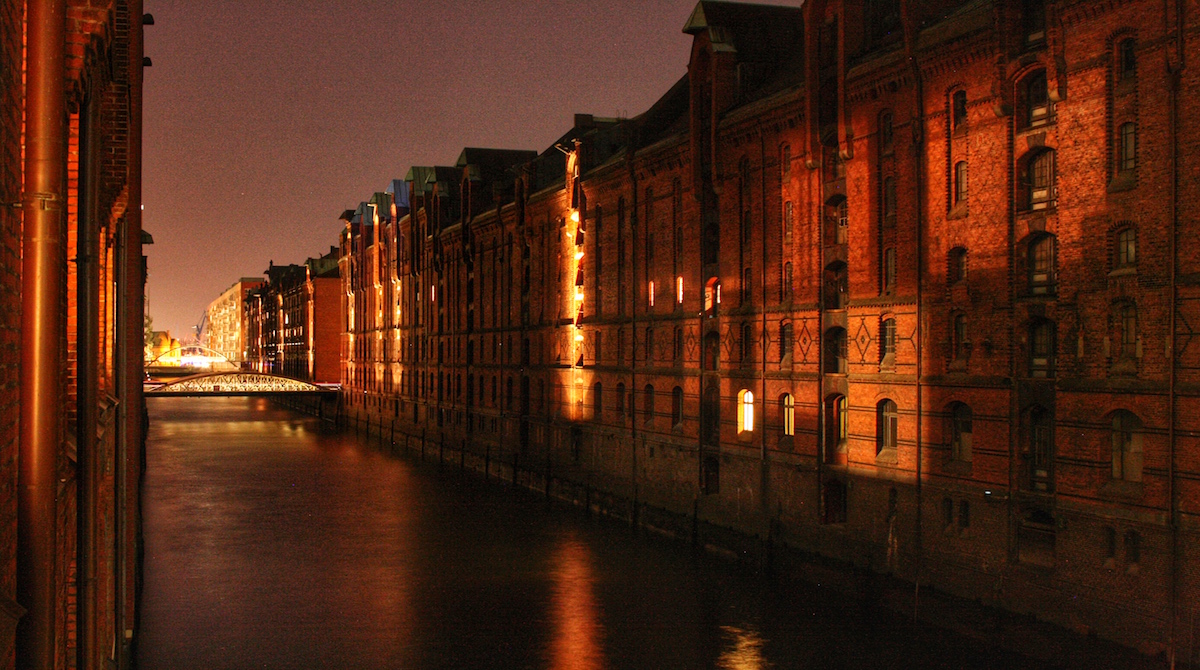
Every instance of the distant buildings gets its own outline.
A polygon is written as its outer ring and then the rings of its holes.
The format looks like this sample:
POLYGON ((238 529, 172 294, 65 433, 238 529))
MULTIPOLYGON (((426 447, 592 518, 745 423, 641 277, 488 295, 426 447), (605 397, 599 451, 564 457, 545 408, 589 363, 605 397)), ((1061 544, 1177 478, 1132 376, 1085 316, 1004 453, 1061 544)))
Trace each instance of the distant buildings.
POLYGON ((243 325, 245 300, 250 291, 263 285, 263 279, 250 277, 240 279, 209 305, 206 312, 205 347, 223 356, 231 363, 238 365, 242 362, 245 354, 244 330, 243 325))
POLYGON ((318 258, 309 258, 303 264, 277 266, 272 263, 266 272, 267 281, 248 291, 245 297, 242 324, 244 331, 244 366, 251 370, 281 375, 313 382, 338 382, 340 374, 339 340, 340 336, 339 297, 340 286, 337 249, 332 249, 329 253, 318 258))
POLYGON ((345 413, 467 465, 598 504, 613 512, 703 534, 724 528, 1046 619, 1074 629, 1194 661, 1193 608, 1200 599, 1200 444, 1200 356, 1190 324, 1200 324, 1200 258, 1187 244, 1196 234, 1198 126, 1190 121, 1200 87, 1195 68, 1199 16, 1155 2, 811 2, 799 9, 702 1, 684 24, 694 41, 687 73, 651 109, 628 121, 580 116, 556 145, 541 153, 466 149, 453 165, 417 167, 345 214, 340 246, 345 413))

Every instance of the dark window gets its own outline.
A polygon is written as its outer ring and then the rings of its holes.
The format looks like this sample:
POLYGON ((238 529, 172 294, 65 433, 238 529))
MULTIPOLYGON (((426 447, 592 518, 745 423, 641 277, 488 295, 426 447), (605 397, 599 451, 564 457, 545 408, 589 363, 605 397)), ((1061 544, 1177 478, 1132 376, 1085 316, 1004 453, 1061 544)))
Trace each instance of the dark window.
POLYGON ((1045 28, 1046 22, 1044 0, 1022 0, 1022 25, 1025 36, 1025 44, 1029 47, 1039 46, 1045 42, 1045 28))
POLYGON ((752 268, 744 268, 743 272, 742 291, 742 300, 743 304, 747 304, 751 301, 752 291, 752 268))
POLYGON ((644 391, 643 403, 644 403, 643 413, 644 415, 643 419, 644 423, 649 424, 653 421, 655 409, 655 390, 653 385, 646 385, 644 391))
POLYGON ((1138 328, 1138 321, 1136 305, 1129 303, 1120 304, 1118 312, 1120 331, 1120 348, 1119 355, 1124 358, 1133 358, 1136 354, 1136 348, 1138 328))
POLYGON ((1143 463, 1141 431, 1142 425, 1137 416, 1126 410, 1120 410, 1113 414, 1111 431, 1112 453, 1112 479, 1134 482, 1140 482, 1142 478, 1142 467, 1143 463))
POLYGON ((887 177, 883 180, 882 197, 882 212, 885 225, 891 226, 895 224, 897 208, 897 200, 896 181, 894 177, 887 177))
POLYGON ((683 330, 679 327, 675 327, 673 334, 673 358, 677 363, 682 362, 684 345, 683 330))
POLYGON ((885 112, 880 116, 879 129, 880 136, 879 138, 881 150, 885 153, 889 152, 893 149, 894 139, 893 118, 890 112, 885 112))
POLYGON ((1027 80, 1024 88, 1026 116, 1026 126, 1036 126, 1044 124, 1050 120, 1050 105, 1048 93, 1047 79, 1044 71, 1031 75, 1027 80))
POLYGON ((791 300, 793 291, 793 267, 791 262, 784 263, 781 280, 781 299, 784 301, 791 300))
POLYGON ((954 284, 966 278, 967 270, 967 249, 960 247, 956 247, 950 251, 948 261, 948 283, 954 284))
POLYGON ((1119 232, 1117 236, 1116 253, 1116 266, 1120 268, 1135 266, 1137 261, 1136 238, 1136 230, 1133 228, 1125 228, 1119 232))
POLYGON ((1028 450, 1030 487, 1035 490, 1042 491, 1051 491, 1053 483, 1052 476, 1053 457, 1052 424, 1050 413, 1040 407, 1033 407, 1029 413, 1029 419, 1028 450))
POLYGON ((1031 326, 1029 331, 1030 373, 1032 377, 1050 377, 1053 373, 1054 333, 1053 323, 1046 321, 1037 321, 1031 326))
POLYGON ((744 362, 749 362, 753 360, 754 352, 753 327, 750 323, 742 324, 741 333, 741 360, 744 362))
POLYGON ((1119 62, 1118 72, 1120 80, 1129 80, 1136 76, 1136 47, 1134 39, 1125 39, 1120 42, 1119 47, 1119 62))
POLYGON ((960 531, 967 529, 970 525, 970 509, 969 502, 963 499, 959 504, 959 513, 958 524, 960 531))
POLYGON ((1126 563, 1132 566, 1138 565, 1140 561, 1140 534, 1131 530, 1126 532, 1125 537, 1126 563))
POLYGON ((1030 243, 1028 259, 1030 292, 1036 294, 1046 294, 1052 291, 1054 276, 1054 238, 1049 235, 1043 235, 1030 243))
POLYGON ((1121 125, 1119 129, 1119 146, 1118 165, 1120 171, 1126 171, 1136 169, 1136 128, 1134 123, 1130 122, 1126 122, 1121 125))
POLYGON ((884 250, 883 257, 883 266, 882 270, 883 288, 884 292, 890 292, 895 288, 896 274, 896 256, 894 248, 889 247, 884 250))
POLYGON ((790 175, 791 167, 791 150, 789 144, 783 144, 781 150, 781 175, 786 178, 790 175))
POLYGON ((965 90, 958 90, 952 96, 952 118, 954 131, 965 130, 967 122, 967 98, 965 90))
POLYGON ((794 210, 792 201, 785 201, 783 209, 783 219, 782 226, 783 240, 786 245, 792 243, 794 210))
POLYGON ((880 402, 877 406, 877 436, 876 440, 877 454, 889 449, 893 450, 897 449, 898 412, 896 404, 889 399, 880 402))
POLYGON ((953 524, 953 519, 954 505, 952 499, 948 497, 944 497, 942 503, 943 524, 946 528, 950 528, 953 524))
POLYGON ((595 382, 593 389, 593 419, 599 421, 603 416, 603 391, 601 382, 595 382))
POLYGON ((645 335, 643 345, 644 350, 643 353, 643 359, 648 363, 653 360, 653 346, 654 334, 653 329, 649 327, 645 329, 645 335))
POLYGON ((847 358, 847 337, 845 329, 838 327, 834 327, 827 330, 824 344, 825 352, 824 368, 826 373, 839 374, 846 374, 847 358))
POLYGON ((966 337, 966 317, 962 314, 955 314, 952 321, 952 356, 953 360, 963 360, 967 358, 966 337))
POLYGON ((848 201, 843 198, 836 206, 836 214, 835 218, 836 224, 836 244, 844 244, 848 243, 848 201))
POLYGON ((623 382, 617 384, 616 390, 617 396, 616 409, 619 417, 624 418, 626 410, 626 388, 623 382))
POLYGON ((951 414, 951 456, 953 460, 968 462, 972 460, 972 422, 973 416, 970 407, 962 403, 954 403, 951 414))
POLYGON ((1028 166, 1028 190, 1027 197, 1029 209, 1035 210, 1046 209, 1052 205, 1054 198, 1055 156, 1053 151, 1043 151, 1030 159, 1028 166))
POLYGON ((824 271, 824 308, 830 310, 837 310, 846 308, 848 289, 848 273, 846 264, 840 261, 835 261, 824 271))
POLYGON ((788 322, 783 322, 780 327, 780 360, 781 362, 792 354, 793 344, 794 340, 792 323, 788 322))
POLYGON ((968 194, 968 165, 966 161, 960 161, 955 164, 954 175, 954 203, 958 204, 966 202, 968 194))
POLYGON ((672 426, 680 426, 683 421, 683 391, 681 387, 677 386, 673 388, 672 397, 672 426))

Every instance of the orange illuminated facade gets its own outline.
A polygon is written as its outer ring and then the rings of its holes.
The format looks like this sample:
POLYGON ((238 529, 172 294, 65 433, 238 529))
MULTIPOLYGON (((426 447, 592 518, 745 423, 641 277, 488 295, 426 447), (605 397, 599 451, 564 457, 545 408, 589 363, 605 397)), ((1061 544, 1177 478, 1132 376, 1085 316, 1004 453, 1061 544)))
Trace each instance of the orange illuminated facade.
POLYGON ((685 21, 693 43, 687 74, 647 111, 629 120, 576 116, 574 127, 542 154, 466 148, 453 167, 419 167, 346 214, 341 244, 345 413, 411 447, 657 527, 721 538, 728 529, 762 540, 769 552, 788 546, 1176 657, 1194 659, 1188 621, 1200 593, 1200 467, 1197 462, 1200 351, 1192 347, 1200 257, 1186 243, 1200 186, 1188 179, 1200 131, 1195 125, 1194 16, 1169 2, 853 2, 810 0, 802 9, 703 1, 685 21))

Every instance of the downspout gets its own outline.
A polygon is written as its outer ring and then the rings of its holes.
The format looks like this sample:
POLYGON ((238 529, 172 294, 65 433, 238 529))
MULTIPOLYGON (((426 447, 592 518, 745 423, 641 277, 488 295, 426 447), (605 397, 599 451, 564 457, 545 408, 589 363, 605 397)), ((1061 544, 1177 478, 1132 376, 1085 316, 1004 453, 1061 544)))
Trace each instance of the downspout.
MULTIPOLYGON (((1169 436, 1168 485, 1168 527, 1171 537, 1171 550, 1169 564, 1169 627, 1168 650, 1169 663, 1172 670, 1176 667, 1177 643, 1179 554, 1180 550, 1178 534, 1176 488, 1176 430, 1177 402, 1176 393, 1177 373, 1175 336, 1177 324, 1177 258, 1179 161, 1178 138, 1179 107, 1178 101, 1182 72, 1185 65, 1184 3, 1176 2, 1176 62, 1172 64, 1168 51, 1170 160, 1170 205, 1169 266, 1170 308, 1168 337, 1169 353, 1169 401, 1168 432, 1169 436)), ((1169 21, 1169 2, 1164 5, 1165 20, 1169 21)), ((1189 649, 1189 660, 1195 656, 1195 649, 1189 649)))
POLYGON ((131 663, 129 647, 133 640, 136 617, 135 608, 139 562, 140 510, 139 491, 144 443, 144 399, 142 395, 144 290, 141 207, 142 101, 143 53, 142 0, 130 0, 128 6, 129 51, 127 68, 129 125, 126 182, 129 197, 120 239, 118 281, 123 300, 119 300, 117 318, 118 338, 117 385, 122 398, 118 406, 118 426, 116 464, 116 585, 117 591, 114 659, 118 668, 128 668, 131 663))
POLYGON ((909 61, 916 90, 916 118, 914 122, 918 124, 914 131, 916 212, 915 223, 916 307, 917 318, 916 331, 916 370, 915 381, 916 423, 916 451, 915 484, 916 503, 915 516, 915 545, 916 559, 915 574, 914 619, 919 605, 919 591, 924 560, 923 551, 923 503, 922 498, 923 456, 923 397, 921 381, 923 356, 923 320, 925 315, 922 308, 923 264, 923 235, 926 158, 924 124, 924 94, 922 74, 914 51, 910 50, 909 61))
POLYGON ((56 645, 55 628, 57 556, 56 547, 56 460, 63 443, 64 354, 62 342, 65 324, 62 308, 65 292, 65 238, 64 197, 67 132, 65 121, 65 0, 28 2, 27 17, 25 186, 23 196, 22 322, 19 425, 17 598, 27 611, 18 628, 17 651, 18 667, 49 668, 54 666, 56 645))

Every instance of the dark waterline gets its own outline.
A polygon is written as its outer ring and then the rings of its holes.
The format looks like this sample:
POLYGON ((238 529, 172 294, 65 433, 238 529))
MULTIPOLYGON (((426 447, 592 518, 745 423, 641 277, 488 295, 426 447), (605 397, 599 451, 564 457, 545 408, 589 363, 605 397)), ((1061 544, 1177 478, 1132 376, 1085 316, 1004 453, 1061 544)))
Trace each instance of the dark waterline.
POLYGON ((823 588, 779 583, 665 540, 640 537, 623 526, 589 520, 576 510, 551 507, 538 497, 372 451, 351 435, 321 434, 315 421, 254 398, 156 399, 150 401, 151 424, 144 491, 145 567, 138 651, 139 670, 255 668, 549 668, 564 670, 682 668, 1019 668, 1040 666, 969 639, 912 623, 892 612, 863 605, 823 588))

